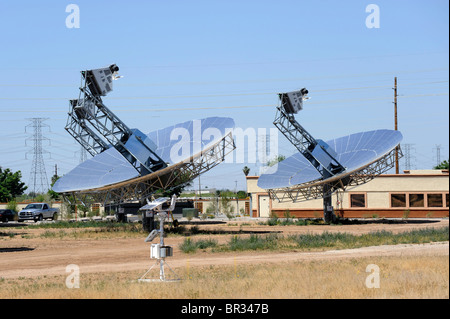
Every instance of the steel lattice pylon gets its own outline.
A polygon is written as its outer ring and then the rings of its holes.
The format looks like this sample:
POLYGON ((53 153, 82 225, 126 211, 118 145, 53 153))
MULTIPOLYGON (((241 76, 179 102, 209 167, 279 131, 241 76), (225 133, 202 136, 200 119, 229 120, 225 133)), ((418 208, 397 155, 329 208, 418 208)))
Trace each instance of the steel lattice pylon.
POLYGON ((49 185, 46 173, 45 165, 43 155, 46 154, 50 154, 50 152, 44 150, 42 146, 44 141, 51 141, 42 135, 42 128, 46 127, 49 128, 48 124, 43 124, 44 121, 48 120, 48 118, 30 118, 29 121, 32 121, 32 123, 26 126, 25 129, 29 128, 33 128, 33 136, 29 138, 25 141, 33 141, 33 150, 26 153, 26 155, 30 153, 33 154, 32 168, 31 168, 29 184, 29 190, 35 194, 40 193, 48 193, 49 185))

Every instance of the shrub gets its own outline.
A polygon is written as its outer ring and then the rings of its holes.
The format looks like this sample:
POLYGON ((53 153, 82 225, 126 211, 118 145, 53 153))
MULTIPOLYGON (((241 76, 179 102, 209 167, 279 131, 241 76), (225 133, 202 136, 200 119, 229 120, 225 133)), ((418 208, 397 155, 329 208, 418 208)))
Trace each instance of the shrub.
POLYGON ((196 242, 192 241, 190 238, 186 238, 183 242, 183 243, 179 245, 180 250, 185 253, 193 253, 197 251, 197 249, 206 249, 212 247, 216 247, 218 244, 216 240, 210 239, 203 240, 199 240, 196 242))
POLYGON ((10 201, 9 201, 6 206, 6 209, 9 209, 17 213, 18 211, 18 209, 17 202, 14 200, 10 201))
POLYGON ((405 209, 402 217, 404 219, 408 219, 409 217, 410 211, 409 209, 405 209))
POLYGON ((240 250, 238 251, 248 250, 271 249, 276 249, 278 246, 278 236, 274 235, 269 235, 264 237, 260 237, 257 235, 252 234, 249 238, 244 238, 236 236, 232 237, 229 244, 229 249, 233 251, 240 250))
POLYGON ((217 240, 209 239, 205 239, 207 240, 200 240, 195 243, 195 246, 199 249, 206 249, 212 247, 216 247, 218 244, 217 240))
POLYGON ((267 225, 270 226, 276 226, 278 223, 278 217, 275 212, 271 211, 270 216, 270 217, 267 221, 267 225))
POLYGON ((185 253, 192 253, 196 252, 197 248, 195 244, 190 238, 186 238, 183 242, 183 243, 179 245, 180 250, 185 253))

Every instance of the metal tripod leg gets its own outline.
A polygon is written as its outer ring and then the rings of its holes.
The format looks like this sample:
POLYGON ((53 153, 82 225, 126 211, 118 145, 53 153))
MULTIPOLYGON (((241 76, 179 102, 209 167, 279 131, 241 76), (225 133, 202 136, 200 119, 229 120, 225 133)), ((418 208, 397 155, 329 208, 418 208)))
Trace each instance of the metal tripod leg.
POLYGON ((166 263, 164 258, 159 258, 155 263, 138 281, 139 282, 170 282, 179 281, 181 280, 169 265, 166 263), (160 274, 159 279, 145 279, 145 277, 158 263, 160 267, 160 274), (166 279, 165 275, 164 264, 167 265, 172 273, 176 276, 176 279, 166 279))

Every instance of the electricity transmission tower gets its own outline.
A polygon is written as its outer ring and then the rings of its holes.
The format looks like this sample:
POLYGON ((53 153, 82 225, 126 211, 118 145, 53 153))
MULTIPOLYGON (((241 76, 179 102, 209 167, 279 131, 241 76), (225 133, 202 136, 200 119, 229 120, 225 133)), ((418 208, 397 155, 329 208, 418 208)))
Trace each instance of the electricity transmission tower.
POLYGON ((87 160, 87 152, 84 148, 83 146, 79 146, 81 147, 80 150, 80 156, 79 163, 82 163, 87 160))
POLYGON ((415 157, 410 153, 413 151, 414 151, 414 144, 403 144, 403 147, 402 145, 405 161, 405 165, 404 169, 407 170, 411 170, 411 159, 413 159, 414 161, 415 157))
POLYGON ((42 135, 42 128, 48 128, 50 131, 50 126, 43 123, 49 118, 31 118, 26 120, 33 122, 24 127, 27 134, 27 129, 32 128, 33 132, 31 137, 26 139, 26 147, 28 141, 33 141, 33 149, 26 153, 26 160, 28 154, 33 154, 33 159, 32 166, 30 174, 29 186, 30 192, 36 193, 45 193, 49 190, 49 185, 46 173, 44 160, 43 155, 45 154, 49 154, 51 153, 43 149, 43 142, 46 141, 50 146, 50 140, 42 135))
POLYGON ((436 166, 439 166, 441 163, 441 156, 440 158, 441 150, 441 145, 436 145, 435 150, 436 148, 436 166))

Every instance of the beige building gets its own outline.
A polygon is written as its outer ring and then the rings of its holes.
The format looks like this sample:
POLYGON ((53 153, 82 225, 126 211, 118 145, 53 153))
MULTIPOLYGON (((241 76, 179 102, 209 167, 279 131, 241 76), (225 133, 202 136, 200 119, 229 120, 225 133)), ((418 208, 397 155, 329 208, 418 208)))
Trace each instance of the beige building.
MULTIPOLYGON (((347 188, 345 192, 338 192, 333 195, 332 201, 336 215, 346 218, 377 217, 394 218, 449 217, 449 170, 416 170, 414 171, 406 171, 402 174, 389 174, 381 175, 366 184, 347 188)), ((295 202, 285 200, 281 202, 270 198, 266 190, 257 187, 258 176, 247 176, 247 190, 251 195, 252 217, 269 217, 272 212, 280 217, 285 216, 287 210, 291 216, 307 218, 312 217, 319 218, 323 216, 323 199, 317 199, 295 202)))
POLYGON ((224 209, 223 204, 221 199, 213 198, 205 198, 201 199, 193 199, 193 203, 195 208, 197 208, 200 214, 212 214, 216 213, 216 209, 220 213, 224 213, 225 210, 229 211, 231 215, 240 216, 250 216, 251 209, 250 208, 250 199, 238 199, 234 198, 232 199, 228 199, 227 203, 227 207, 228 208, 224 209))

